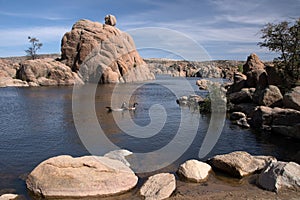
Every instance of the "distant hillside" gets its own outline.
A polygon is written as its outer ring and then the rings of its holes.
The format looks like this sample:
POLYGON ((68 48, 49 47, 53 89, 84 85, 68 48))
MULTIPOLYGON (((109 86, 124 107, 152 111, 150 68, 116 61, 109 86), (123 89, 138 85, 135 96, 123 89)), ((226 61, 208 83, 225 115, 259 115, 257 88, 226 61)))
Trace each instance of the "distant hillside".
POLYGON ((246 61, 223 60, 204 61, 200 62, 194 61, 174 60, 168 59, 163 59, 159 58, 159 59, 154 58, 152 59, 144 59, 149 66, 150 70, 155 74, 168 74, 172 76, 191 77, 214 78, 221 78, 232 79, 234 72, 238 71, 243 65, 246 61))
MULTIPOLYGON (((29 59, 29 57, 27 56, 14 56, 12 57, 0 57, 1 59, 5 59, 11 61, 15 63, 18 63, 25 60, 29 59)), ((62 56, 58 53, 54 53, 52 54, 42 54, 38 55, 38 58, 52 58, 54 59, 59 58, 62 56)))

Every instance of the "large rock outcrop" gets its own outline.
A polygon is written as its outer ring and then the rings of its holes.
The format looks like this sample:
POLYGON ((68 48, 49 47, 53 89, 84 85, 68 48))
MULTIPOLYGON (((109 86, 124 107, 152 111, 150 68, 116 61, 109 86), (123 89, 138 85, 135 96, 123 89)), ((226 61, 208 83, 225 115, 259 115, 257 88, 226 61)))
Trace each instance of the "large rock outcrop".
POLYGON ((269 156, 253 156, 246 152, 241 151, 238 151, 222 155, 218 155, 210 159, 209 162, 213 168, 215 168, 228 173, 235 177, 236 177, 240 178, 251 174, 261 170, 265 168, 270 161, 275 161, 277 160, 273 157, 269 156))
POLYGON ((262 74, 266 73, 264 64, 255 53, 253 53, 247 58, 247 62, 243 65, 243 75, 244 73, 247 77, 247 79, 246 83, 248 87, 257 87, 257 85, 262 74))
POLYGON ((72 71, 69 67, 60 62, 54 60, 50 58, 45 59, 27 60, 20 63, 20 68, 17 73, 17 78, 27 82, 31 86, 58 86, 56 85, 63 86, 73 85, 76 83, 81 84, 83 83, 76 73, 72 71))
POLYGON ((117 194, 125 192, 133 188, 137 184, 138 178, 131 169, 124 164, 122 162, 105 157, 86 156, 82 157, 74 158, 70 156, 57 156, 47 160, 38 165, 29 175, 26 181, 27 187, 28 189, 38 195, 45 197, 54 197, 58 198, 67 197, 71 197, 78 198, 92 196, 104 196, 117 194))
POLYGON ((249 121, 251 126, 258 129, 270 130, 275 133, 291 137, 300 139, 300 111, 299 111, 293 109, 271 108, 263 106, 258 106, 254 111, 251 120, 249 121))
POLYGON ((71 31, 66 33, 63 37, 61 46, 62 58, 62 62, 71 67, 73 71, 79 71, 82 77, 85 82, 112 83, 142 81, 150 79, 154 79, 154 74, 151 73, 148 67, 136 50, 134 42, 131 36, 111 25, 94 22, 87 20, 80 20, 74 24, 71 31))
POLYGON ((18 68, 19 70, 19 65, 10 61, 4 59, 0 59, 0 87, 24 87, 28 86, 27 82, 22 80, 16 79, 16 75, 18 68))

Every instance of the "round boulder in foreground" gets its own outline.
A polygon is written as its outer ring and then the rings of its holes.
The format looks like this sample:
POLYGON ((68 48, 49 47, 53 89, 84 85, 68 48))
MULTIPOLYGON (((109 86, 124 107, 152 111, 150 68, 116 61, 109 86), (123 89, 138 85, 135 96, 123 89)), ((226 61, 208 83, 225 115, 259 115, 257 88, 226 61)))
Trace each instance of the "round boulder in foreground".
POLYGON ((122 162, 105 157, 87 156, 75 158, 65 155, 51 158, 38 165, 29 175, 26 181, 27 188, 36 194, 45 197, 76 197, 99 196, 108 196, 123 193, 133 188, 137 184, 138 178, 131 169, 124 164, 122 162))
POLYGON ((206 181, 209 175, 209 173, 212 169, 211 166, 203 162, 196 160, 189 160, 182 164, 181 164, 177 172, 179 176, 188 181, 193 182, 201 182, 206 181))

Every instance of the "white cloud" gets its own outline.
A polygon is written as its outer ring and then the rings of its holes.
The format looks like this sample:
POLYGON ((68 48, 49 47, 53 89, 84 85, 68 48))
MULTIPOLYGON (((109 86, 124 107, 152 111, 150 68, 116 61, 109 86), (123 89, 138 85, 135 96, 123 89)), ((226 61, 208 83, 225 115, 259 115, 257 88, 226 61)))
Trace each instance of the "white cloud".
POLYGON ((0 11, 0 15, 2 15, 8 17, 13 17, 28 18, 43 19, 53 21, 68 20, 71 18, 68 18, 61 16, 58 14, 49 14, 33 12, 32 13, 12 12, 0 11))

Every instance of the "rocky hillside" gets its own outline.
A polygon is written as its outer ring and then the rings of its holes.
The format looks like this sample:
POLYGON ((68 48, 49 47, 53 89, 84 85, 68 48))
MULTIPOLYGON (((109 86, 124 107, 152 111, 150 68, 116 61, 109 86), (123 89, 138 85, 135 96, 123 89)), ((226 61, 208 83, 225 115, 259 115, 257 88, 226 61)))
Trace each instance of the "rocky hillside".
POLYGON ((190 61, 182 61, 163 59, 145 59, 145 62, 148 64, 151 71, 156 74, 168 74, 172 76, 190 77, 213 78, 221 78, 232 79, 235 72, 237 72, 242 66, 244 62, 242 61, 221 60, 209 61, 200 62, 190 61))
POLYGON ((252 128, 270 131, 273 133, 277 133, 291 137, 300 139, 300 87, 295 87, 287 92, 280 86, 284 82, 283 77, 278 74, 276 69, 263 63, 256 54, 252 54, 248 57, 247 61, 243 66, 243 73, 236 73, 234 76, 234 83, 228 86, 227 99, 230 102, 229 106, 232 116, 242 116, 235 120, 242 120, 248 122, 252 128))

